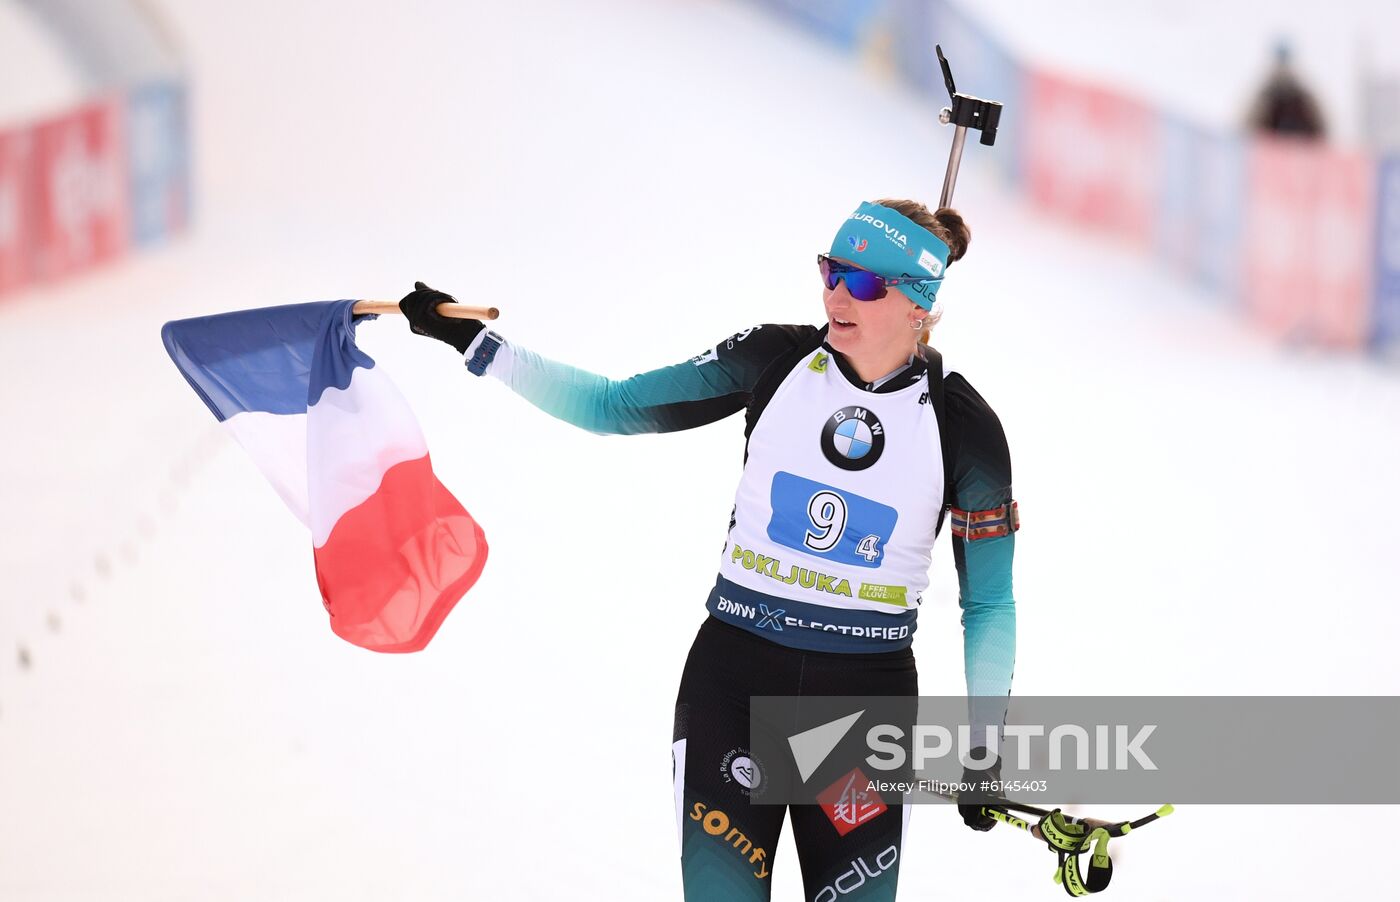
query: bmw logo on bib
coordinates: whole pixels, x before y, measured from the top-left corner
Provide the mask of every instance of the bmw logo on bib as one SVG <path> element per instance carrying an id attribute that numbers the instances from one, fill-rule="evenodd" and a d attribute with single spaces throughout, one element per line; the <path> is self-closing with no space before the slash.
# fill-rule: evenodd
<path id="1" fill-rule="evenodd" d="M 834 465 L 845 470 L 863 470 L 874 464 L 879 458 L 883 450 L 885 438 L 882 424 L 872 411 L 864 407 L 852 406 L 841 409 L 827 419 L 821 438 L 821 446 L 825 456 Z"/>

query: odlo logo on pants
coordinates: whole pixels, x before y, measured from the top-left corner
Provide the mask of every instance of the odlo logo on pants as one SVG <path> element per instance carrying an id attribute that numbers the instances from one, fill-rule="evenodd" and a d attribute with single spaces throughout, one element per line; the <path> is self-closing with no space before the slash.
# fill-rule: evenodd
<path id="1" fill-rule="evenodd" d="M 867 879 L 873 880 L 881 876 L 894 866 L 898 857 L 898 848 L 892 845 L 874 857 L 875 867 L 871 867 L 862 856 L 852 860 L 850 868 L 843 872 L 832 884 L 825 887 L 814 896 L 814 902 L 836 902 L 839 896 L 843 896 L 853 892 L 866 883 Z"/>
<path id="2" fill-rule="evenodd" d="M 772 873 L 766 867 L 765 861 L 767 854 L 765 850 L 754 846 L 744 833 L 736 827 L 732 827 L 728 814 L 718 809 L 708 809 L 704 803 L 696 802 L 689 816 L 691 820 L 698 821 L 705 832 L 711 836 L 730 845 L 742 856 L 746 857 L 749 863 L 758 867 L 752 872 L 755 878 L 764 879 Z"/>

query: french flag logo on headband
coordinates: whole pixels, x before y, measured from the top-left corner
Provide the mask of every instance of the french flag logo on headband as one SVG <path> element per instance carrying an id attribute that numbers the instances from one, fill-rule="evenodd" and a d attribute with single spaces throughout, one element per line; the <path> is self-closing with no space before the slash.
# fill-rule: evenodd
<path id="1" fill-rule="evenodd" d="M 489 550 L 482 529 L 435 476 L 421 431 L 405 400 L 375 362 L 355 345 L 353 300 L 265 308 L 173 321 L 161 329 L 165 348 L 197 394 L 248 453 L 290 509 L 310 529 L 317 580 L 333 632 L 355 645 L 379 652 L 412 652 L 425 647 L 460 597 L 477 581 Z"/>

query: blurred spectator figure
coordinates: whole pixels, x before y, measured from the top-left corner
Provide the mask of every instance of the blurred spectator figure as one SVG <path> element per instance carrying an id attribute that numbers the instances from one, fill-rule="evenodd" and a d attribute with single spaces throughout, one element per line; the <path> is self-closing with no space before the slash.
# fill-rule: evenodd
<path id="1" fill-rule="evenodd" d="M 1274 65 L 1251 107 L 1248 118 L 1248 127 L 1254 131 L 1296 136 L 1320 140 L 1325 138 L 1325 127 L 1320 108 L 1313 94 L 1303 86 L 1291 64 L 1291 49 L 1287 42 L 1281 40 L 1275 45 Z"/>

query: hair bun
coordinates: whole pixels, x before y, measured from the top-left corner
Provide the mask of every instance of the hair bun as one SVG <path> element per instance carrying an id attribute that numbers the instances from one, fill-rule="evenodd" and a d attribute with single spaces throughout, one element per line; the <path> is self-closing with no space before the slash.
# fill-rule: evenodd
<path id="1" fill-rule="evenodd" d="M 933 217 L 946 231 L 949 237 L 947 241 L 950 250 L 949 263 L 958 260 L 965 255 L 971 238 L 970 229 L 959 212 L 952 208 L 943 207 L 933 213 Z"/>

